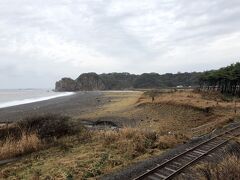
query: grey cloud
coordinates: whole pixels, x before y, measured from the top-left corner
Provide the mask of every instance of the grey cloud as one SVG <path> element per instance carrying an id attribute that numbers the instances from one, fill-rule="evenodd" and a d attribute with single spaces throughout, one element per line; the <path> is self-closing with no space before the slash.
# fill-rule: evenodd
<path id="1" fill-rule="evenodd" d="M 240 26 L 240 2 L 236 0 L 229 1 L 221 0 L 210 1 L 206 0 L 197 1 L 183 0 L 130 0 L 115 1 L 111 0 L 53 0 L 49 1 L 35 0 L 1 0 L 0 5 L 0 68 L 1 76 L 9 79 L 0 88 L 15 87 L 52 87 L 55 81 L 62 76 L 69 76 L 76 77 L 83 72 L 94 71 L 98 72 L 127 71 L 135 73 L 150 72 L 155 71 L 159 73 L 183 71 L 198 71 L 220 67 L 234 61 L 239 56 Z"/>

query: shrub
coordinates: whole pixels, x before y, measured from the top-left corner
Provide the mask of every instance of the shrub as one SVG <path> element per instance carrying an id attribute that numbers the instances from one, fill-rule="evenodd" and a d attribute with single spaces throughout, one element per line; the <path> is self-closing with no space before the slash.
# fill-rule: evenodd
<path id="1" fill-rule="evenodd" d="M 69 119 L 70 121 L 70 118 L 66 116 L 64 116 L 53 114 L 46 114 L 48 115 L 44 115 L 29 117 L 23 120 L 18 122 L 17 125 L 21 130 L 27 133 L 29 133 L 36 132 L 38 136 L 42 139 L 48 138 L 50 137 L 54 137 L 58 138 L 63 136 L 69 134 L 73 133 L 73 129 L 70 124 Z"/>
<path id="2" fill-rule="evenodd" d="M 12 127 L 8 127 L 0 129 L 0 141 L 4 141 L 8 138 L 10 137 L 16 139 L 20 139 L 22 135 L 21 131 L 20 130 L 20 129 L 15 126 L 10 126 Z"/>

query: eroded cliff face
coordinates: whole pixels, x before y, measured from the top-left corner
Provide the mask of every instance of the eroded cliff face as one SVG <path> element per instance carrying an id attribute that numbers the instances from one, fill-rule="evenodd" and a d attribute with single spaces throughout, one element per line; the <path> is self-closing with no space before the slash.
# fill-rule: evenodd
<path id="1" fill-rule="evenodd" d="M 76 87 L 77 85 L 76 81 L 72 80 L 74 79 L 68 78 L 62 78 L 60 81 L 56 82 L 55 89 L 55 90 L 60 92 L 65 91 L 76 91 Z"/>
<path id="2" fill-rule="evenodd" d="M 86 91 L 101 90 L 105 90 L 106 88 L 106 87 L 103 81 L 100 77 L 100 76 L 95 73 L 85 73 L 81 75 L 76 79 L 76 81 L 77 87 L 76 85 L 76 90 L 80 91 L 82 90 Z"/>
<path id="3" fill-rule="evenodd" d="M 100 76 L 95 73 L 86 73 L 81 75 L 75 80 L 74 80 L 70 78 L 64 78 L 57 82 L 56 83 L 55 90 L 58 91 L 88 91 L 101 90 L 105 90 L 106 88 L 106 87 L 103 81 Z"/>

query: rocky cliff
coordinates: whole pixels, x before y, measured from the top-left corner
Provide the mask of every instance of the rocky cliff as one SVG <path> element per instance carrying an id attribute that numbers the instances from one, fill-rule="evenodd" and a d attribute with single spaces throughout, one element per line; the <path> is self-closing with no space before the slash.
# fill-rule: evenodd
<path id="1" fill-rule="evenodd" d="M 106 88 L 106 87 L 103 81 L 100 76 L 95 73 L 85 73 L 81 75 L 76 79 L 76 90 L 80 91 L 84 90 L 84 91 L 101 90 L 105 90 Z"/>
<path id="2" fill-rule="evenodd" d="M 72 80 L 74 79 L 68 78 L 62 78 L 60 81 L 56 82 L 55 89 L 55 90 L 60 92 L 63 91 L 76 91 L 77 84 L 76 81 Z"/>

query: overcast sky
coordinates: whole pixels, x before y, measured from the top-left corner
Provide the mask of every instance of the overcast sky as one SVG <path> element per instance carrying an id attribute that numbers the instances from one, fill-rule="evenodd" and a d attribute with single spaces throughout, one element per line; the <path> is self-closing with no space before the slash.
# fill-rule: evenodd
<path id="1" fill-rule="evenodd" d="M 75 78 L 83 72 L 128 72 L 132 73 L 155 72 L 162 74 L 168 72 L 202 71 L 221 67 L 240 60 L 240 0 L 234 0 L 118 0 L 0 0 L 0 88 L 53 88 L 56 80 L 65 76 Z"/>

